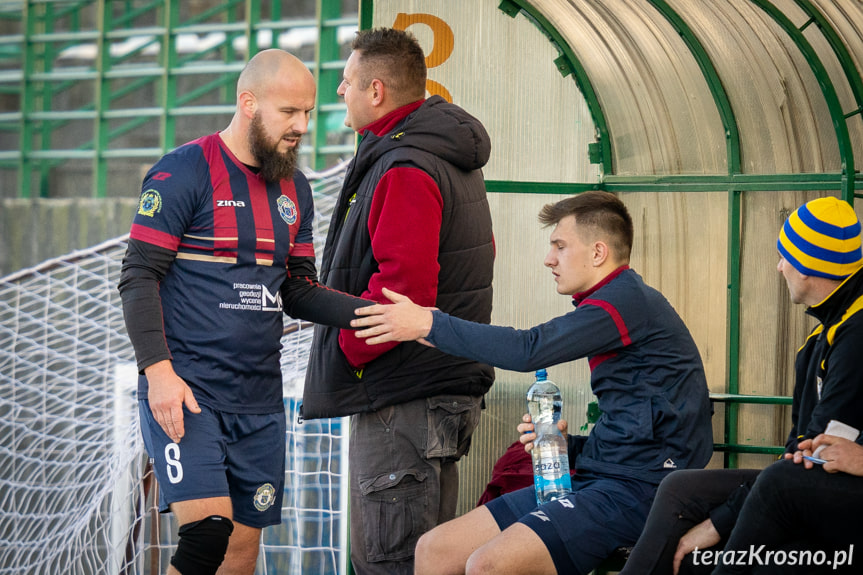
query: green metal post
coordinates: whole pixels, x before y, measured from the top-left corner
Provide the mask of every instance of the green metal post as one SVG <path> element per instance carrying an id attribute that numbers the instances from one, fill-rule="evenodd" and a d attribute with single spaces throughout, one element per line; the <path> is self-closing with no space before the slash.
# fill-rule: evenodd
<path id="1" fill-rule="evenodd" d="M 363 30 L 371 28 L 373 23 L 373 0 L 360 0 L 359 12 L 360 28 Z"/>
<path id="2" fill-rule="evenodd" d="M 38 163 L 38 192 L 40 197 L 50 197 L 50 175 L 51 163 L 40 159 Z M 51 72 L 53 65 L 54 43 L 42 42 L 37 52 L 40 62 L 39 67 L 42 72 Z M 45 80 L 42 84 L 40 99 L 41 111 L 51 111 L 53 102 L 53 95 L 55 91 L 55 85 Z M 53 124 L 47 121 L 39 122 L 40 135 L 40 147 L 42 151 L 50 150 L 52 146 Z M 41 32 L 48 34 L 54 32 L 54 7 L 51 3 L 43 7 Z"/>
<path id="3" fill-rule="evenodd" d="M 836 55 L 848 81 L 854 96 L 857 107 L 853 110 L 845 113 L 844 118 L 847 119 L 863 112 L 863 80 L 847 47 L 829 21 L 810 0 L 794 0 L 817 25 L 819 30 L 828 42 Z M 855 171 L 842 176 L 852 181 L 843 180 L 843 190 L 845 190 L 846 200 L 853 204 L 854 199 L 861 196 L 855 190 L 855 181 L 858 177 Z"/>
<path id="4" fill-rule="evenodd" d="M 565 39 L 543 15 L 540 11 L 525 0 L 500 0 L 499 9 L 513 18 L 520 12 L 532 22 L 552 43 L 560 53 L 560 57 L 555 60 L 555 64 L 564 76 L 571 74 L 584 98 L 595 127 L 598 147 L 597 152 L 602 176 L 614 174 L 614 160 L 611 148 L 611 140 L 607 121 L 597 94 L 583 65 Z"/>
<path id="5" fill-rule="evenodd" d="M 650 0 L 654 5 L 676 29 L 698 63 L 708 85 L 721 118 L 726 136 L 727 170 L 730 177 L 741 173 L 741 158 L 739 130 L 730 100 L 712 61 L 701 43 L 685 21 L 670 6 L 665 0 Z M 739 390 L 739 364 L 740 328 L 739 324 L 740 302 L 740 222 L 742 191 L 728 190 L 727 280 L 727 293 L 726 382 L 728 394 L 737 394 Z M 725 408 L 725 443 L 736 443 L 738 422 L 738 403 L 731 402 Z M 725 452 L 725 467 L 737 467 L 737 453 Z"/>
<path id="6" fill-rule="evenodd" d="M 106 197 L 107 177 L 107 162 L 103 154 L 108 147 L 108 128 L 105 114 L 110 108 L 110 80 L 106 77 L 111 67 L 110 42 L 106 36 L 111 27 L 111 9 L 110 2 L 103 0 L 98 1 L 98 18 L 97 29 L 99 33 L 97 44 L 96 68 L 97 76 L 95 82 L 94 101 L 95 111 L 93 147 L 94 151 L 93 162 L 93 197 Z"/>
<path id="7" fill-rule="evenodd" d="M 247 0 L 246 5 L 246 33 L 248 50 L 247 51 L 247 61 L 258 52 L 257 29 L 256 25 L 260 22 L 261 16 L 261 4 L 260 0 Z"/>
<path id="8" fill-rule="evenodd" d="M 740 306 L 740 244 L 742 191 L 735 190 L 728 193 L 728 265 L 727 276 L 728 280 L 727 293 L 727 348 L 728 352 L 726 373 L 727 389 L 728 394 L 735 395 L 739 394 Z M 729 402 L 725 408 L 725 431 L 724 435 L 726 444 L 736 444 L 738 440 L 738 421 L 739 407 L 736 402 Z M 725 452 L 723 465 L 727 468 L 736 468 L 738 458 L 735 452 Z"/>
<path id="9" fill-rule="evenodd" d="M 223 63 L 228 64 L 236 61 L 236 50 L 232 41 L 236 36 L 236 32 L 228 32 L 226 36 L 225 42 L 222 48 Z M 225 83 L 220 89 L 221 96 L 220 101 L 227 102 L 231 102 L 235 97 L 235 83 Z M 221 17 L 224 22 L 228 22 L 231 16 L 230 10 L 226 10 L 221 13 Z"/>
<path id="10" fill-rule="evenodd" d="M 176 95 L 176 77 L 172 74 L 177 62 L 176 39 L 175 29 L 179 22 L 180 0 L 165 0 L 162 9 L 162 15 L 164 31 L 160 56 L 160 64 L 162 68 L 162 77 L 160 85 L 160 100 L 162 111 L 160 131 L 161 137 L 161 152 L 165 153 L 175 147 L 176 129 L 176 121 L 173 114 Z"/>
<path id="11" fill-rule="evenodd" d="M 335 111 L 325 106 L 338 103 L 339 98 L 336 92 L 339 86 L 341 73 L 337 70 L 324 65 L 339 59 L 339 47 L 337 39 L 337 27 L 328 22 L 341 16 L 341 0 L 317 0 L 316 13 L 316 19 L 318 34 L 314 72 L 317 84 L 317 104 L 313 112 L 313 146 L 311 166 L 316 170 L 326 169 L 326 156 L 319 151 L 327 145 L 327 120 Z"/>
<path id="12" fill-rule="evenodd" d="M 30 153 L 33 145 L 33 127 L 30 116 L 34 109 L 35 92 L 30 77 L 32 76 L 35 63 L 35 51 L 31 38 L 36 32 L 34 28 L 36 23 L 35 10 L 32 0 L 27 0 L 23 5 L 24 33 L 24 46 L 22 54 L 22 75 L 20 91 L 21 97 L 20 141 L 19 182 L 20 196 L 26 198 L 30 197 L 32 182 L 32 161 Z"/>
<path id="13" fill-rule="evenodd" d="M 830 45 L 838 60 L 848 81 L 858 107 L 853 111 L 846 114 L 846 118 L 860 113 L 863 106 L 863 80 L 847 47 L 829 21 L 810 0 L 795 0 L 796 4 L 810 16 L 810 22 L 815 22 L 818 29 Z M 800 28 L 801 33 L 804 28 Z"/>

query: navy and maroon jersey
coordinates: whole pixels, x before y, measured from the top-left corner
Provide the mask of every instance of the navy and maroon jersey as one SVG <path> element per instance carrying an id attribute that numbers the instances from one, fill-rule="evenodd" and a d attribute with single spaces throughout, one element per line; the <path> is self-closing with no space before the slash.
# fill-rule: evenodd
<path id="1" fill-rule="evenodd" d="M 288 274 L 288 257 L 314 257 L 312 232 L 313 204 L 310 184 L 298 170 L 292 181 L 266 182 L 237 159 L 222 142 L 217 133 L 183 145 L 158 161 L 145 177 L 139 207 L 131 228 L 130 239 L 176 252 L 175 260 L 159 285 L 165 336 L 176 373 L 189 384 L 199 402 L 224 411 L 239 413 L 265 413 L 283 410 L 280 358 L 283 306 L 280 290 Z M 147 379 L 142 374 L 139 381 L 139 397 L 147 398 Z"/>
<path id="2" fill-rule="evenodd" d="M 576 458 L 575 468 L 601 476 L 632 478 L 656 484 L 674 469 L 703 468 L 713 452 L 712 412 L 703 364 L 697 347 L 687 327 L 671 305 L 660 292 L 644 283 L 640 275 L 624 264 L 588 290 L 573 295 L 574 310 L 532 328 L 523 330 L 469 322 L 435 310 L 431 331 L 425 338 L 440 350 L 513 371 L 527 372 L 586 357 L 591 371 L 590 388 L 596 397 L 601 414 Z"/>

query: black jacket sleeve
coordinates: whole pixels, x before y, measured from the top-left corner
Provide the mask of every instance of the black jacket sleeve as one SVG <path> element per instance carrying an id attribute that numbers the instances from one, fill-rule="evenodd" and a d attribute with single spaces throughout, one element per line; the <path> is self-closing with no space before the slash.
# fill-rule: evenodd
<path id="1" fill-rule="evenodd" d="M 305 256 L 291 256 L 288 261 L 288 276 L 281 289 L 284 312 L 296 319 L 301 319 L 320 324 L 344 328 L 350 328 L 349 322 L 356 317 L 353 311 L 357 308 L 376 304 L 376 302 L 356 297 L 324 286 L 318 282 L 314 258 Z"/>
<path id="2" fill-rule="evenodd" d="M 176 256 L 174 251 L 130 238 L 123 261 L 118 289 L 121 295 L 124 319 L 128 335 L 135 351 L 139 373 L 149 366 L 165 359 L 171 359 L 164 332 L 161 300 L 159 294 L 159 284 L 165 276 Z"/>

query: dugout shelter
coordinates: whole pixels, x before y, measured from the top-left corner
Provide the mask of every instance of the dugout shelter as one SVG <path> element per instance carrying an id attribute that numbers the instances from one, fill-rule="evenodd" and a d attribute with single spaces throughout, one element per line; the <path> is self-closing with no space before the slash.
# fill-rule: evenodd
<path id="1" fill-rule="evenodd" d="M 345 108 L 335 95 L 354 29 L 390 25 L 412 31 L 426 50 L 430 92 L 457 103 L 482 120 L 492 138 L 492 157 L 485 171 L 496 236 L 494 323 L 526 328 L 570 309 L 569 301 L 555 294 L 549 273 L 541 266 L 549 235 L 535 220 L 542 205 L 591 188 L 617 192 L 634 215 L 636 236 L 631 266 L 666 295 L 687 323 L 702 354 L 715 404 L 713 466 L 765 466 L 781 448 L 789 427 L 794 355 L 813 322 L 791 303 L 777 267 L 775 241 L 781 225 L 794 208 L 815 197 L 831 194 L 853 204 L 860 193 L 859 165 L 863 160 L 863 4 L 858 0 L 310 0 L 271 3 L 259 0 L 20 0 L 0 4 L 0 275 L 16 270 L 22 252 L 47 258 L 127 231 L 143 169 L 172 147 L 225 123 L 233 111 L 231 87 L 248 53 L 274 45 L 298 51 L 317 75 L 319 100 L 303 166 L 319 171 L 351 156 L 354 134 L 341 125 Z M 469 457 L 461 462 L 460 514 L 476 504 L 496 459 L 513 440 L 532 375 L 499 370 Z M 23 359 L 22 295 L 39 289 L 16 277 L 2 314 L 2 375 L 13 382 L 25 365 L 39 375 L 66 360 Z M 42 400 L 0 395 L 4 418 L 2 453 L 9 458 L 4 485 L 20 485 L 17 462 L 50 457 L 47 450 L 20 456 L 39 417 L 25 418 Z M 562 386 L 571 430 L 589 429 L 591 397 L 586 360 L 551 368 L 549 377 Z M 338 523 L 337 487 L 310 497 L 310 508 L 326 516 L 321 522 Z M 329 431 L 305 442 L 331 443 L 327 472 L 340 481 L 339 433 Z M 291 572 L 329 573 L 330 558 L 307 560 L 302 542 L 302 558 L 289 561 Z M 70 289 L 50 287 L 25 320 L 45 317 L 45 304 Z M 17 526 L 0 552 L 14 555 L 23 543 Z M 65 314 L 57 310 L 61 332 L 74 333 Z M 345 546 L 336 534 L 330 537 L 328 555 Z M 4 497 L 22 502 L 27 496 L 8 488 Z M 277 535 L 287 547 L 302 535 Z M 295 521 L 306 521 L 307 509 L 298 507 Z M 108 286 L 114 272 L 99 271 Z M 317 478 L 319 466 L 301 472 Z M 52 244 L 54 254 L 37 250 Z"/>

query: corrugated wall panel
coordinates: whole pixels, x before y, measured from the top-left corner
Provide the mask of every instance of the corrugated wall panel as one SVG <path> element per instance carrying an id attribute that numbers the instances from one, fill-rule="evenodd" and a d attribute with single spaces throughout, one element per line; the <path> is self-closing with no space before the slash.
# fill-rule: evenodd
<path id="1" fill-rule="evenodd" d="M 784 31 L 763 11 L 752 3 L 744 0 L 693 3 L 686 0 L 671 0 L 670 4 L 689 23 L 709 54 L 729 95 L 740 128 L 742 153 L 742 172 L 756 174 L 838 171 L 840 166 L 836 137 L 825 101 L 819 84 L 800 51 Z"/>
<path id="2" fill-rule="evenodd" d="M 774 2 L 794 23 L 799 28 L 803 28 L 804 36 L 813 45 L 821 61 L 825 66 L 845 114 L 851 114 L 863 104 L 863 93 L 858 93 L 856 98 L 848 75 L 842 66 L 836 53 L 827 40 L 824 33 L 819 26 L 810 22 L 810 17 L 798 5 L 798 0 L 780 0 Z M 851 73 L 859 77 L 863 55 L 863 4 L 858 2 L 807 1 L 805 1 L 821 14 L 847 50 L 854 68 Z M 859 113 L 846 118 L 856 165 L 863 159 L 863 116 Z"/>
<path id="3" fill-rule="evenodd" d="M 418 38 L 428 57 L 451 33 L 452 51 L 446 60 L 428 69 L 428 79 L 445 87 L 454 101 L 482 120 L 492 138 L 492 156 L 484 172 L 487 179 L 551 182 L 598 181 L 598 168 L 588 162 L 587 143 L 594 140 L 594 128 L 582 96 L 571 78 L 563 79 L 553 63 L 559 53 L 532 23 L 523 17 L 511 18 L 498 9 L 495 0 L 464 2 L 428 0 L 383 0 L 374 3 L 373 26 L 393 26 L 401 13 L 403 21 L 417 22 L 407 28 Z"/>
<path id="4" fill-rule="evenodd" d="M 627 193 L 620 194 L 633 217 L 635 232 L 631 266 L 642 275 L 647 283 L 662 292 L 682 317 L 693 335 L 703 359 L 711 391 L 724 393 L 726 364 L 726 309 L 727 195 L 722 192 Z"/>
<path id="5" fill-rule="evenodd" d="M 855 111 L 857 99 L 841 62 L 817 26 L 805 27 L 806 15 L 795 0 L 774 2 L 810 42 L 826 72 L 814 71 L 793 31 L 787 30 L 755 1 L 692 2 L 688 0 L 666 0 L 667 7 L 690 29 L 709 61 L 704 72 L 659 0 L 518 0 L 562 37 L 595 91 L 610 136 L 613 172 L 605 176 L 729 175 L 729 143 L 707 77 L 713 67 L 719 81 L 713 85 L 727 94 L 740 136 L 741 173 L 759 175 L 839 172 L 850 155 L 843 156 L 826 92 L 832 84 L 845 114 Z M 664 293 L 689 326 L 703 356 L 712 392 L 725 392 L 731 363 L 728 342 L 728 266 L 740 265 L 740 307 L 739 392 L 747 394 L 789 395 L 794 382 L 790 364 L 811 325 L 800 306 L 791 305 L 783 280 L 776 270 L 776 235 L 787 214 L 808 199 L 836 191 L 743 191 L 740 238 L 729 238 L 729 190 L 713 192 L 691 190 L 684 184 L 658 192 L 620 184 L 637 228 L 631 266 Z M 496 0 L 452 2 L 382 0 L 374 3 L 374 25 L 392 25 L 400 15 L 432 14 L 451 29 L 455 45 L 447 61 L 430 69 L 429 77 L 445 86 L 455 101 L 483 119 L 493 139 L 493 156 L 485 175 L 494 180 L 592 183 L 603 178 L 587 161 L 587 145 L 595 139 L 585 101 L 570 78 L 562 78 L 551 63 L 559 52 L 529 18 L 503 16 Z M 560 197 L 522 194 L 492 194 L 492 208 L 498 242 L 494 323 L 526 327 L 568 310 L 568 303 L 545 284 L 541 260 L 548 233 L 537 228 L 534 216 L 543 203 Z M 499 372 L 500 382 L 489 395 L 489 409 L 477 436 L 475 450 L 463 467 L 472 486 L 485 484 L 496 455 L 516 437 L 512 426 L 523 409 L 522 396 L 530 376 Z M 755 444 L 783 443 L 790 424 L 788 409 L 769 406 L 740 406 L 739 440 Z M 863 8 L 821 0 L 814 2 L 845 41 L 855 62 L 863 61 L 859 29 Z M 577 363 L 552 374 L 572 397 L 568 417 L 580 424 L 588 371 Z M 848 121 L 852 152 L 863 147 L 863 122 L 853 114 Z M 411 27 L 428 49 L 436 45 L 432 27 L 419 24 Z M 741 465 L 764 465 L 770 457 L 742 456 Z M 722 442 L 722 406 L 716 408 L 715 439 Z M 730 240 L 741 241 L 740 254 L 728 252 Z M 473 500 L 479 492 L 473 487 L 463 491 Z"/>
<path id="6" fill-rule="evenodd" d="M 844 2 L 833 0 L 809 0 L 828 21 L 837 33 L 848 50 L 858 71 L 863 71 L 863 5 L 859 2 Z"/>
<path id="7" fill-rule="evenodd" d="M 663 16 L 647 2 L 540 0 L 533 3 L 569 42 L 594 85 L 609 123 L 616 175 L 727 173 L 724 131 L 707 85 L 695 61 L 680 36 Z"/>
<path id="8" fill-rule="evenodd" d="M 797 349 L 802 346 L 809 332 L 816 324 L 804 313 L 805 307 L 791 303 L 785 281 L 777 269 L 779 258 L 776 247 L 776 239 L 785 220 L 800 205 L 823 194 L 808 192 L 750 192 L 744 195 L 741 231 L 741 266 L 742 296 L 740 314 L 740 393 L 763 395 L 791 395 L 794 383 L 793 364 Z M 744 442 L 761 445 L 784 444 L 791 427 L 790 410 L 775 406 L 745 405 L 740 408 L 739 439 Z M 740 466 L 760 467 L 773 460 L 770 456 L 745 455 L 740 458 Z"/>

